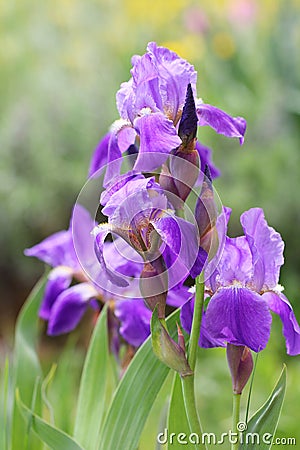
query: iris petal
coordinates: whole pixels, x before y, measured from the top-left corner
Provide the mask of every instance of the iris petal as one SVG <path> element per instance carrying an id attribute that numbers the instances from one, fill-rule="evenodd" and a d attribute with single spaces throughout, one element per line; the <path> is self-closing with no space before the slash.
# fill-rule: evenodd
<path id="1" fill-rule="evenodd" d="M 284 243 L 279 233 L 276 232 L 273 228 L 269 227 L 264 217 L 263 209 L 257 208 L 253 208 L 241 214 L 241 223 L 252 254 L 252 260 L 254 273 L 253 278 L 257 291 L 261 290 L 263 286 L 268 289 L 272 289 L 278 284 L 280 268 L 284 261 L 283 255 Z"/>
<path id="2" fill-rule="evenodd" d="M 49 335 L 57 335 L 70 332 L 77 326 L 88 306 L 88 301 L 97 295 L 97 293 L 93 287 L 88 283 L 81 283 L 62 292 L 57 299 L 52 309 L 48 324 L 48 329 L 47 331 Z"/>
<path id="3" fill-rule="evenodd" d="M 278 314 L 282 322 L 283 326 L 283 334 L 285 338 L 286 342 L 287 353 L 292 356 L 300 354 L 300 329 L 299 325 L 295 316 L 291 305 L 287 298 L 281 293 L 269 292 L 265 292 L 262 297 L 268 303 L 269 307 L 274 313 Z"/>
<path id="4" fill-rule="evenodd" d="M 40 317 L 45 320 L 49 320 L 51 314 L 51 310 L 56 301 L 58 296 L 66 289 L 70 286 L 72 278 L 72 271 L 70 268 L 63 266 L 58 266 L 49 273 L 44 295 L 42 303 L 39 312 Z"/>
<path id="5" fill-rule="evenodd" d="M 140 171 L 151 171 L 157 169 L 166 159 L 171 150 L 177 147 L 181 144 L 181 140 L 177 134 L 176 130 L 172 122 L 168 119 L 161 112 L 152 113 L 149 111 L 134 120 L 134 126 L 140 137 L 140 146 L 138 156 L 135 164 L 134 169 Z"/>
<path id="6" fill-rule="evenodd" d="M 121 322 L 120 333 L 127 342 L 132 345 L 136 347 L 142 344 L 147 337 L 149 336 L 150 332 L 150 328 L 151 312 L 145 305 L 143 300 L 139 299 L 132 299 L 128 300 L 121 300 L 115 303 L 115 314 Z"/>
<path id="7" fill-rule="evenodd" d="M 209 126 L 215 130 L 218 134 L 222 134 L 228 137 L 238 137 L 241 145 L 243 144 L 244 140 L 244 136 L 246 129 L 246 121 L 241 117 L 232 117 L 223 111 L 211 105 L 203 103 L 199 99 L 196 103 L 196 107 L 200 126 Z"/>
<path id="8" fill-rule="evenodd" d="M 240 345 L 244 345 L 256 352 L 258 352 L 265 348 L 269 338 L 272 318 L 266 301 L 264 301 L 260 295 L 246 288 L 235 286 L 221 288 L 217 293 L 212 296 L 206 311 L 206 325 L 208 333 L 215 339 L 224 339 L 231 344 Z"/>

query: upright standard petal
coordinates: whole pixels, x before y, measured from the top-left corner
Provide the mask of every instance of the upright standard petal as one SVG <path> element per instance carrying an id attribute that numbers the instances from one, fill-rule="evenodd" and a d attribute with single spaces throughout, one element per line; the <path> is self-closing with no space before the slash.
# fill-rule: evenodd
<path id="1" fill-rule="evenodd" d="M 267 302 L 263 300 L 261 296 L 249 289 L 233 285 L 229 287 L 221 288 L 212 296 L 206 311 L 206 327 L 209 334 L 215 339 L 223 339 L 229 343 L 237 345 L 244 345 L 256 352 L 258 352 L 265 348 L 269 338 L 272 319 Z"/>
<path id="2" fill-rule="evenodd" d="M 177 147 L 181 144 L 181 140 L 177 134 L 176 130 L 172 122 L 159 112 L 153 113 L 149 110 L 145 110 L 142 116 L 136 118 L 134 122 L 134 126 L 140 137 L 140 145 L 138 157 L 134 167 L 135 170 L 149 172 L 158 168 L 166 159 L 171 150 Z"/>
<path id="3" fill-rule="evenodd" d="M 185 100 L 187 87 L 190 82 L 195 96 L 196 90 L 197 73 L 192 65 L 185 60 L 181 58 L 175 53 L 166 48 L 158 46 L 155 42 L 150 42 L 147 47 L 147 50 L 155 64 L 158 70 L 159 76 L 159 85 L 165 114 L 175 122 L 179 110 L 183 107 Z"/>
<path id="4" fill-rule="evenodd" d="M 235 137 L 239 138 L 240 144 L 242 145 L 244 141 L 244 137 L 246 130 L 246 121 L 241 117 L 232 117 L 223 111 L 213 106 L 208 104 L 202 103 L 202 100 L 198 100 L 196 103 L 196 107 L 200 126 L 209 126 L 215 130 L 218 134 L 222 134 L 228 137 Z"/>
<path id="5" fill-rule="evenodd" d="M 300 329 L 299 325 L 295 316 L 291 305 L 287 298 L 281 293 L 267 292 L 262 295 L 263 299 L 268 303 L 269 307 L 274 313 L 278 314 L 282 322 L 283 326 L 283 334 L 285 338 L 286 342 L 287 353 L 292 356 L 300 354 Z"/>
<path id="6" fill-rule="evenodd" d="M 64 291 L 60 294 L 52 308 L 48 324 L 47 334 L 52 335 L 57 335 L 70 332 L 78 325 L 88 305 L 88 301 L 97 296 L 97 291 L 88 283 L 81 283 L 70 288 Z"/>
<path id="7" fill-rule="evenodd" d="M 279 233 L 269 226 L 265 220 L 263 210 L 259 208 L 253 208 L 241 214 L 241 223 L 252 254 L 253 264 L 253 279 L 257 291 L 260 291 L 264 286 L 264 289 L 271 289 L 278 285 L 280 268 L 284 261 L 283 255 L 284 243 Z"/>
<path id="8" fill-rule="evenodd" d="M 93 176 L 95 172 L 96 172 L 104 166 L 105 166 L 107 162 L 108 150 L 109 143 L 111 136 L 111 132 L 108 132 L 100 141 L 95 149 L 91 159 L 88 175 L 89 177 Z"/>
<path id="9" fill-rule="evenodd" d="M 199 252 L 199 237 L 197 231 L 197 226 L 181 218 L 169 215 L 165 215 L 158 220 L 152 222 L 154 227 L 163 240 L 189 271 L 193 268 L 194 272 L 197 271 L 199 274 L 203 267 L 204 262 Z M 171 258 L 170 262 L 174 265 L 174 260 Z M 167 260 L 165 264 L 169 264 Z"/>

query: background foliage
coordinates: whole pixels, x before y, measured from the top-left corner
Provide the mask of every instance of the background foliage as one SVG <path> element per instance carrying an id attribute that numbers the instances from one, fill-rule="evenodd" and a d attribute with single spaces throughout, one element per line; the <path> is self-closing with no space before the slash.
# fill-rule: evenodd
<path id="1" fill-rule="evenodd" d="M 247 208 L 258 205 L 264 209 L 268 220 L 282 235 L 286 243 L 286 262 L 280 279 L 300 321 L 300 259 L 299 246 L 300 204 L 299 197 L 300 131 L 300 2 L 296 0 L 200 0 L 172 0 L 165 2 L 126 0 L 47 0 L 43 2 L 29 0 L 25 2 L 4 2 L 0 11 L 1 29 L 0 66 L 0 140 L 0 195 L 2 207 L 0 218 L 0 278 L 0 346 L 5 345 L 2 337 L 9 337 L 17 310 L 42 271 L 40 264 L 23 256 L 23 250 L 55 231 L 67 227 L 72 205 L 85 179 L 91 154 L 98 141 L 116 117 L 115 94 L 121 82 L 129 78 L 130 58 L 133 53 L 143 54 L 148 41 L 154 40 L 173 49 L 194 64 L 198 72 L 198 93 L 204 100 L 221 108 L 234 115 L 242 115 L 249 121 L 245 144 L 241 149 L 237 143 L 215 134 L 210 130 L 202 128 L 198 138 L 214 149 L 214 161 L 222 169 L 222 177 L 214 183 L 224 204 L 233 208 L 231 235 L 240 234 L 239 215 Z M 261 357 L 255 386 L 259 404 L 259 393 L 269 392 L 277 377 L 282 359 L 288 361 L 288 381 L 287 398 L 280 426 L 286 435 L 297 436 L 297 413 L 299 393 L 298 375 L 300 367 L 299 358 L 286 358 L 279 324 L 276 320 L 272 341 Z M 207 396 L 221 395 L 229 381 L 222 351 L 203 352 L 200 386 L 204 382 Z M 219 409 L 212 400 L 202 407 L 211 411 L 211 430 L 218 424 L 224 430 L 224 409 L 230 414 L 228 403 Z M 71 399 L 73 386 L 67 385 Z M 61 421 L 67 421 L 66 417 L 62 412 Z"/>

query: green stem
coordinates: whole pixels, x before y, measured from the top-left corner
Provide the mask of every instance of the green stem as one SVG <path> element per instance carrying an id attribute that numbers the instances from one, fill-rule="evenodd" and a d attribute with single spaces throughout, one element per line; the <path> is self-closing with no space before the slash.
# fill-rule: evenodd
<path id="1" fill-rule="evenodd" d="M 203 311 L 204 297 L 204 275 L 202 271 L 196 279 L 196 292 L 195 297 L 193 318 L 192 327 L 190 337 L 189 346 L 188 361 L 191 368 L 194 371 L 196 363 L 196 360 L 198 344 L 200 334 L 200 330 Z"/>
<path id="2" fill-rule="evenodd" d="M 240 404 L 241 394 L 237 394 L 233 393 L 233 404 L 232 423 L 232 432 L 237 433 L 237 436 L 239 436 L 238 424 L 240 420 Z M 232 443 L 231 448 L 231 450 L 238 450 L 239 446 L 239 440 L 237 439 L 236 438 L 236 442 Z"/>
<path id="3" fill-rule="evenodd" d="M 185 408 L 188 421 L 191 433 L 198 433 L 200 444 L 195 446 L 198 449 L 205 449 L 206 445 L 202 441 L 202 429 L 196 406 L 194 383 L 194 372 L 196 364 L 196 360 L 198 344 L 199 339 L 203 308 L 204 300 L 204 275 L 202 272 L 196 279 L 196 292 L 195 297 L 193 319 L 191 332 L 190 336 L 188 356 L 188 362 L 193 372 L 191 376 L 182 377 L 182 386 Z"/>
<path id="4" fill-rule="evenodd" d="M 181 377 L 182 384 L 182 388 L 185 407 L 189 425 L 191 433 L 196 433 L 199 438 L 199 444 L 195 444 L 195 449 L 206 449 L 206 445 L 202 441 L 202 429 L 198 415 L 195 401 L 194 384 L 194 375 L 190 375 L 192 376 Z"/>

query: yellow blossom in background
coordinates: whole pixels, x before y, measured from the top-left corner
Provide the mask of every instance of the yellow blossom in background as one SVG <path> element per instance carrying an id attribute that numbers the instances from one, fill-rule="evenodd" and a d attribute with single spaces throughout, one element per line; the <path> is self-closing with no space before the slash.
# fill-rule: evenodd
<path id="1" fill-rule="evenodd" d="M 228 59 L 232 58 L 235 53 L 236 49 L 235 43 L 232 36 L 229 33 L 225 32 L 220 32 L 216 34 L 215 34 L 212 40 L 212 47 L 215 53 L 222 59 Z"/>
<path id="2" fill-rule="evenodd" d="M 196 35 L 186 35 L 182 39 L 174 41 L 163 41 L 160 45 L 167 47 L 178 54 L 179 56 L 192 62 L 200 59 L 204 57 L 205 51 L 205 45 L 202 36 Z"/>
<path id="3" fill-rule="evenodd" d="M 152 0 L 124 0 L 124 4 L 128 17 L 138 22 L 140 21 L 144 21 L 151 25 L 155 26 L 157 28 L 168 25 L 170 21 L 185 9 L 189 2 L 185 0 L 154 1 Z"/>

